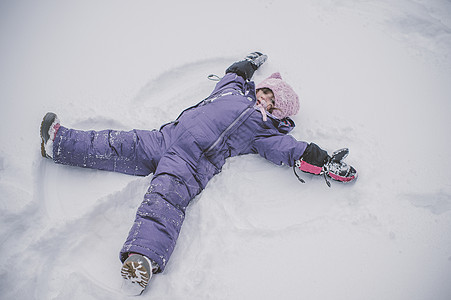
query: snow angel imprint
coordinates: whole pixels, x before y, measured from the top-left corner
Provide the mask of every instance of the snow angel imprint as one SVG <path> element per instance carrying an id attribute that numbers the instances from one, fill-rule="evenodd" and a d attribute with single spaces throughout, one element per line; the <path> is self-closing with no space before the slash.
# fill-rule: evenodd
<path id="1" fill-rule="evenodd" d="M 220 172 L 227 158 L 247 154 L 257 154 L 277 165 L 291 166 L 299 180 L 303 181 L 296 170 L 324 176 L 329 185 L 329 178 L 343 182 L 353 181 L 357 176 L 356 170 L 342 161 L 349 154 L 347 149 L 338 150 L 331 155 L 315 144 L 297 140 L 288 133 L 296 126 L 291 117 L 299 112 L 299 98 L 291 86 L 284 81 L 279 73 L 274 73 L 256 86 L 251 79 L 254 73 L 266 60 L 267 56 L 259 52 L 253 52 L 241 60 L 232 64 L 216 85 L 211 95 L 197 104 L 183 111 L 175 121 L 163 125 L 159 130 L 103 131 L 81 131 L 62 126 L 56 114 L 47 112 L 41 124 L 41 155 L 60 164 L 118 172 L 133 175 L 144 176 L 154 173 L 149 188 L 137 211 L 135 221 L 118 256 L 123 263 L 121 272 L 127 294 L 139 295 L 145 289 L 152 275 L 164 271 L 174 249 L 185 215 L 185 211 L 190 201 L 204 189 L 211 178 Z"/>

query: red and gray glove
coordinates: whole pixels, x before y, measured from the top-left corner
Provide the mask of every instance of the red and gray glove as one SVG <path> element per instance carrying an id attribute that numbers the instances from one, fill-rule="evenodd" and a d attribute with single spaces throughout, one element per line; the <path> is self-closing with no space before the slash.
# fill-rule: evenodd
<path id="1" fill-rule="evenodd" d="M 301 171 L 317 175 L 323 175 L 329 187 L 331 183 L 326 179 L 329 177 L 337 181 L 344 182 L 349 182 L 355 180 L 357 177 L 357 171 L 351 166 L 346 164 L 343 160 L 348 154 L 349 150 L 345 148 L 335 151 L 330 157 L 327 152 L 314 143 L 310 143 L 305 150 L 304 153 L 300 159 L 296 161 L 294 167 L 300 169 Z M 306 182 L 298 176 L 295 171 L 296 175 L 301 182 Z"/>

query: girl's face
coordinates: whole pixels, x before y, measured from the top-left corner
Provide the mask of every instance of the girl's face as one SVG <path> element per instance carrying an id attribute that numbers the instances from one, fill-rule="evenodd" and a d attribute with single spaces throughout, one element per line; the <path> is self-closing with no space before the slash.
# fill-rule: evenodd
<path id="1" fill-rule="evenodd" d="M 257 104 L 261 104 L 267 111 L 269 111 L 275 108 L 275 104 L 274 95 L 269 89 L 265 92 L 263 90 L 259 89 L 256 94 L 257 102 Z"/>

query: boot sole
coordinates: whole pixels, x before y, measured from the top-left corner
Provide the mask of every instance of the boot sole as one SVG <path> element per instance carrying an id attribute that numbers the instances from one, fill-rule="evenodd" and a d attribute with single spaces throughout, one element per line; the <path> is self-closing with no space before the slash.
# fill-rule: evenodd
<path id="1" fill-rule="evenodd" d="M 40 126 L 41 148 L 41 155 L 45 158 L 50 158 L 50 156 L 46 153 L 45 149 L 45 145 L 48 140 L 50 137 L 48 132 L 52 124 L 57 117 L 58 116 L 54 113 L 48 112 L 43 118 L 43 119 Z"/>
<path id="2" fill-rule="evenodd" d="M 128 258 L 124 263 L 121 269 L 121 275 L 124 281 L 124 285 L 123 288 L 126 293 L 130 295 L 140 295 L 144 291 L 147 286 L 152 275 L 150 268 L 150 265 L 146 258 L 140 255 L 133 255 Z"/>

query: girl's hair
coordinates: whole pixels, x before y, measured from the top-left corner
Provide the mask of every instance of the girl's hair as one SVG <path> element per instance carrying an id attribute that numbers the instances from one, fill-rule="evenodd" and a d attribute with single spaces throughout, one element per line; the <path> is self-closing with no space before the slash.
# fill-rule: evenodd
<path id="1" fill-rule="evenodd" d="M 273 91 L 271 89 L 264 87 L 262 88 L 256 89 L 256 93 L 257 92 L 261 90 L 263 93 L 267 94 L 268 93 L 272 93 L 274 95 Z"/>
<path id="2" fill-rule="evenodd" d="M 256 89 L 256 94 L 259 91 L 261 91 L 266 94 L 270 93 L 274 95 L 272 96 L 275 96 L 272 90 L 268 88 L 264 87 L 262 88 Z M 269 109 L 268 112 L 271 113 L 275 110 L 279 110 L 278 108 L 274 107 L 274 100 L 273 103 L 271 104 L 273 104 L 272 108 Z"/>

